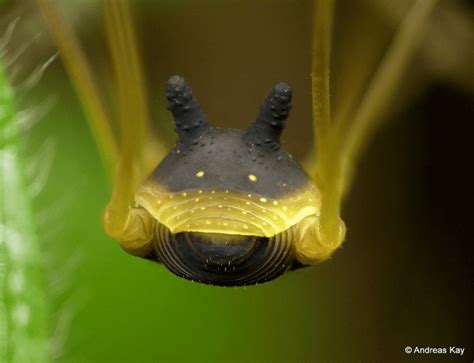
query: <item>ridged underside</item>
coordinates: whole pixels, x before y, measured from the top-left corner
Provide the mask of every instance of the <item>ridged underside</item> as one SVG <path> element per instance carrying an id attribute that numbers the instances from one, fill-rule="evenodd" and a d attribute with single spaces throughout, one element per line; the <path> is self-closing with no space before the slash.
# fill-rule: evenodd
<path id="1" fill-rule="evenodd" d="M 266 282 L 276 278 L 292 267 L 294 258 L 293 241 L 295 229 L 291 228 L 271 238 L 254 236 L 232 235 L 185 232 L 173 234 L 164 225 L 158 224 L 156 234 L 156 241 L 154 247 L 155 252 L 160 261 L 173 273 L 183 278 L 207 284 L 226 286 L 236 286 L 249 285 Z"/>
<path id="2" fill-rule="evenodd" d="M 296 193 L 277 199 L 249 193 L 245 194 L 227 190 L 190 190 L 172 193 L 159 188 L 155 185 L 144 185 L 136 195 L 136 203 L 143 207 L 160 223 L 164 225 L 175 234 L 186 232 L 219 233 L 234 235 L 242 235 L 268 237 L 272 237 L 285 231 L 310 215 L 318 215 L 320 208 L 320 194 L 318 189 L 312 185 Z"/>

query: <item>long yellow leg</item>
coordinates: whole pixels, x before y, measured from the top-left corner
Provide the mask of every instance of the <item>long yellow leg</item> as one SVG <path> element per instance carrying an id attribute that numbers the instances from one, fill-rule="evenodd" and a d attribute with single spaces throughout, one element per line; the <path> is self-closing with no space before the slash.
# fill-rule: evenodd
<path id="1" fill-rule="evenodd" d="M 350 127 L 346 130 L 339 129 L 339 133 L 336 137 L 338 141 L 342 141 L 343 145 L 339 158 L 343 169 L 341 177 L 343 185 L 343 196 L 351 183 L 353 168 L 363 151 L 374 135 L 381 127 L 385 118 L 384 112 L 391 101 L 395 90 L 398 86 L 403 75 L 424 34 L 424 27 L 437 0 L 417 0 L 413 5 L 399 27 L 389 48 L 384 56 L 355 113 Z"/>
<path id="2" fill-rule="evenodd" d="M 122 132 L 122 143 L 126 142 L 123 137 L 128 138 L 133 146 L 134 160 L 140 167 L 140 180 L 150 172 L 166 154 L 167 139 L 160 134 L 155 134 L 152 129 L 150 120 L 148 100 L 140 58 L 139 51 L 135 38 L 134 27 L 129 4 L 127 0 L 103 0 L 103 6 L 104 20 L 106 25 L 107 37 L 113 61 L 118 89 L 116 101 L 119 109 L 119 122 Z"/>
<path id="3" fill-rule="evenodd" d="M 325 143 L 331 124 L 330 83 L 330 60 L 332 23 L 334 8 L 334 0 L 316 0 L 314 4 L 313 28 L 312 67 L 311 77 L 312 83 L 312 101 L 313 131 L 314 142 L 316 153 L 320 154 L 324 153 Z"/>
<path id="4" fill-rule="evenodd" d="M 98 88 L 93 78 L 92 72 L 77 38 L 69 25 L 60 16 L 56 1 L 52 0 L 36 0 L 45 18 L 50 31 L 54 38 L 59 49 L 60 53 L 73 84 L 79 96 L 83 106 L 87 114 L 90 128 L 100 152 L 106 168 L 110 177 L 113 173 L 118 157 L 118 146 L 117 141 L 112 131 L 111 123 Z"/>
<path id="5" fill-rule="evenodd" d="M 39 5 L 48 23 L 50 29 L 58 45 L 61 54 L 74 85 L 89 116 L 90 127 L 103 156 L 107 170 L 112 177 L 114 185 L 111 200 L 104 215 L 104 227 L 110 235 L 120 240 L 123 247 L 131 253 L 141 255 L 147 254 L 150 248 L 149 243 L 153 235 L 153 220 L 142 208 L 130 208 L 137 185 L 143 178 L 148 168 L 144 163 L 143 151 L 145 142 L 151 134 L 149 126 L 148 107 L 138 55 L 127 1 L 118 1 L 108 0 L 104 1 L 104 13 L 110 50 L 115 72 L 116 88 L 116 101 L 118 106 L 120 141 L 119 143 L 112 132 L 111 121 L 106 111 L 98 88 L 93 79 L 92 73 L 73 30 L 61 19 L 56 3 L 51 0 L 38 0 Z"/>
<path id="6" fill-rule="evenodd" d="M 331 133 L 333 126 L 331 118 L 330 85 L 330 59 L 332 24 L 334 8 L 334 0 L 315 0 L 314 7 L 313 28 L 312 75 L 313 129 L 314 140 L 316 155 L 312 158 L 317 167 L 310 170 L 310 175 L 318 186 L 321 192 L 322 201 L 321 208 L 321 214 L 319 218 L 309 218 L 302 222 L 299 227 L 301 238 L 296 247 L 299 260 L 303 263 L 308 264 L 328 258 L 334 249 L 343 242 L 345 234 L 345 225 L 339 217 L 340 205 L 331 203 L 330 197 L 333 186 L 328 175 L 331 171 L 333 150 L 334 144 L 331 143 Z"/>
<path id="7" fill-rule="evenodd" d="M 353 169 L 362 151 L 381 124 L 383 112 L 390 100 L 394 90 L 397 86 L 421 38 L 423 26 L 437 0 L 417 0 L 400 26 L 393 40 L 373 78 L 349 127 L 345 130 L 337 124 L 328 123 L 321 112 L 314 112 L 314 116 L 319 115 L 322 119 L 321 131 L 316 130 L 319 126 L 319 119 L 314 119 L 315 134 L 320 136 L 315 140 L 322 144 L 317 148 L 319 152 L 316 172 L 314 176 L 315 181 L 321 189 L 322 197 L 322 204 L 319 218 L 309 219 L 301 223 L 300 230 L 301 236 L 297 246 L 297 253 L 300 260 L 305 263 L 314 263 L 328 258 L 333 251 L 338 248 L 344 239 L 345 231 L 344 225 L 340 218 L 340 210 L 343 198 L 349 186 Z M 328 20 L 319 19 L 325 12 L 315 13 L 315 21 L 319 21 L 327 26 L 315 27 L 315 31 L 324 33 L 330 31 Z M 329 54 L 329 42 L 319 42 L 315 44 L 314 56 L 321 54 Z M 324 104 L 325 100 L 319 91 L 313 89 L 313 102 Z M 329 80 L 312 84 L 324 88 Z M 318 70 L 323 75 L 329 75 L 328 70 L 322 67 Z M 319 106 L 313 104 L 313 109 L 324 109 Z M 329 64 L 329 62 L 315 62 L 312 64 Z M 323 35 L 316 35 L 314 39 L 319 39 Z M 341 123 L 347 124 L 347 120 L 340 120 Z M 322 45 L 326 49 L 319 49 Z"/>
<path id="8" fill-rule="evenodd" d="M 138 208 L 129 208 L 133 202 L 135 190 L 144 177 L 146 168 L 143 155 L 144 141 L 150 133 L 149 126 L 148 104 L 144 90 L 141 70 L 138 60 L 138 53 L 134 38 L 133 29 L 129 13 L 127 1 L 104 0 L 103 10 L 108 42 L 115 75 L 116 102 L 118 110 L 118 121 L 120 132 L 120 141 L 121 151 L 111 199 L 104 216 L 104 224 L 107 232 L 112 236 L 118 239 L 126 250 L 134 254 L 143 255 L 149 252 L 150 247 L 149 243 L 153 236 L 153 220 L 145 210 Z"/>

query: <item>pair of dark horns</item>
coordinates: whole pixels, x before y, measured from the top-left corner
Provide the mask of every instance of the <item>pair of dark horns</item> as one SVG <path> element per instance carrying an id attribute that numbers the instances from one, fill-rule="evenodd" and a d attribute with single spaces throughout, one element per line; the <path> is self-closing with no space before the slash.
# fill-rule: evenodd
<path id="1" fill-rule="evenodd" d="M 168 109 L 172 112 L 175 122 L 180 142 L 185 143 L 194 139 L 212 127 L 200 107 L 189 86 L 183 78 L 175 75 L 169 79 L 167 89 L 167 97 L 169 102 Z M 260 110 L 260 112 L 256 120 L 245 132 L 245 136 L 253 141 L 272 142 L 279 142 L 279 138 L 289 114 L 291 107 L 292 90 L 286 83 L 278 83 L 272 89 L 266 98 Z"/>

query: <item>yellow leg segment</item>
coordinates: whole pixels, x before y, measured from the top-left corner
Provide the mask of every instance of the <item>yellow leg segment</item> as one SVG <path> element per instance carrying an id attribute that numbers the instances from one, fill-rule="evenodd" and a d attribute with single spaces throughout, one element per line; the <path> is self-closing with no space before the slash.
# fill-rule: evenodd
<path id="1" fill-rule="evenodd" d="M 154 220 L 144 209 L 131 207 L 134 203 L 134 195 L 137 186 L 156 165 L 151 165 L 161 159 L 166 153 L 164 140 L 153 138 L 148 113 L 148 105 L 131 16 L 128 1 L 103 0 L 104 19 L 106 25 L 107 39 L 114 68 L 118 124 L 120 132 L 118 141 L 112 131 L 112 121 L 109 116 L 96 83 L 93 78 L 92 71 L 81 48 L 72 28 L 60 17 L 57 0 L 36 0 L 46 19 L 52 34 L 57 42 L 63 60 L 89 117 L 91 129 L 104 159 L 106 167 L 114 185 L 111 200 L 103 216 L 103 223 L 107 233 L 118 240 L 123 248 L 132 254 L 142 256 L 149 254 L 154 233 Z"/>
<path id="2" fill-rule="evenodd" d="M 324 260 L 342 243 L 345 235 L 345 227 L 340 218 L 341 205 L 351 182 L 353 170 L 364 148 L 376 130 L 380 128 L 384 110 L 389 102 L 415 50 L 422 35 L 422 28 L 437 0 L 416 0 L 406 16 L 387 51 L 350 123 L 341 120 L 331 124 L 329 98 L 322 95 L 318 87 L 328 92 L 329 74 L 327 70 L 328 60 L 313 61 L 316 66 L 313 72 L 319 72 L 319 78 L 313 76 L 313 110 L 314 124 L 317 146 L 317 169 L 313 175 L 313 179 L 321 191 L 322 199 L 320 215 L 302 222 L 300 228 L 300 238 L 296 245 L 298 258 L 302 263 L 309 264 Z M 314 39 L 321 40 L 314 43 L 313 57 L 329 54 L 330 32 L 329 21 L 320 18 L 326 9 L 328 20 L 330 13 L 328 5 L 319 0 L 315 20 L 323 25 L 316 27 Z"/>
<path id="3" fill-rule="evenodd" d="M 121 153 L 117 168 L 111 200 L 105 212 L 103 220 L 104 226 L 108 234 L 118 240 L 123 248 L 128 252 L 135 255 L 143 256 L 149 253 L 151 248 L 151 241 L 154 235 L 154 220 L 144 209 L 130 207 L 134 202 L 134 195 L 137 187 L 144 177 L 145 171 L 143 151 L 143 144 L 150 132 L 147 128 L 148 122 L 148 110 L 137 53 L 127 1 L 119 1 L 105 0 L 103 4 L 104 17 L 107 33 L 107 38 L 115 75 L 116 102 L 119 111 L 118 115 Z"/>
<path id="4" fill-rule="evenodd" d="M 329 239 L 324 236 L 321 226 L 319 218 L 313 215 L 306 218 L 299 223 L 297 227 L 297 236 L 295 244 L 295 250 L 297 261 L 304 265 L 313 265 L 317 263 L 322 262 L 328 259 L 336 249 L 340 247 L 345 238 L 346 232 L 346 228 L 344 223 L 340 218 L 338 219 L 337 234 L 336 238 Z"/>
<path id="5" fill-rule="evenodd" d="M 118 240 L 123 249 L 133 255 L 143 257 L 147 255 L 151 252 L 152 247 L 151 243 L 154 237 L 154 230 L 155 224 L 154 220 L 148 212 L 142 208 L 130 208 L 123 217 L 123 210 L 116 211 L 113 205 L 109 204 L 103 216 L 103 225 L 108 235 Z"/>
<path id="6" fill-rule="evenodd" d="M 37 0 L 38 5 L 44 16 L 50 31 L 55 40 L 60 52 L 61 57 L 75 89 L 79 96 L 86 113 L 90 128 L 103 160 L 109 176 L 113 175 L 118 156 L 118 148 L 117 141 L 113 133 L 112 128 L 111 121 L 107 112 L 98 86 L 95 81 L 89 64 L 84 54 L 74 31 L 67 22 L 62 19 L 58 6 L 58 1 L 54 0 Z"/>

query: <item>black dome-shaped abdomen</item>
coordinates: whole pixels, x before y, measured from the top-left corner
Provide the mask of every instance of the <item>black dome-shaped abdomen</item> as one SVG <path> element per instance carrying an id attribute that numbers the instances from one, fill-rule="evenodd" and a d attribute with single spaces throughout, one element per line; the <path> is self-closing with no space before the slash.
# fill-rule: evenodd
<path id="1" fill-rule="evenodd" d="M 252 143 L 244 138 L 246 130 L 226 129 L 211 129 L 199 137 L 192 146 L 176 145 L 153 173 L 149 180 L 150 183 L 158 185 L 172 192 L 191 190 L 232 190 L 238 192 L 255 194 L 268 197 L 277 198 L 293 193 L 307 186 L 310 182 L 304 171 L 279 144 Z"/>

